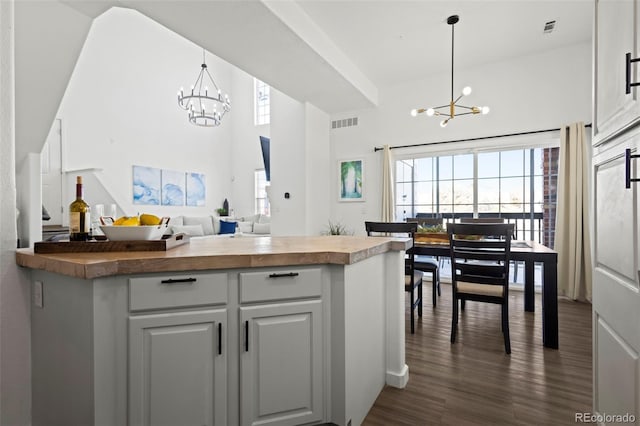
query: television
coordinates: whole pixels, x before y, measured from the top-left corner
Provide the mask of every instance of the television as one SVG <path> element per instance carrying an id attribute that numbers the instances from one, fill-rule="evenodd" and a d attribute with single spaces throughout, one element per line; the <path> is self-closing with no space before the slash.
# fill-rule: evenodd
<path id="1" fill-rule="evenodd" d="M 269 183 L 270 179 L 270 140 L 268 137 L 260 136 L 260 141 L 263 159 L 266 177 L 266 179 Z"/>

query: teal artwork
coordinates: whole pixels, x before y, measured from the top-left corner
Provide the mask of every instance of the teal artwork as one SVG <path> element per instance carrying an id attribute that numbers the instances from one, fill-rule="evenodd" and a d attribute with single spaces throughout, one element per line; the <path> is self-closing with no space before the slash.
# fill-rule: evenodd
<path id="1" fill-rule="evenodd" d="M 363 188 L 363 160 L 351 160 L 347 161 L 340 161 L 340 201 L 364 201 Z"/>

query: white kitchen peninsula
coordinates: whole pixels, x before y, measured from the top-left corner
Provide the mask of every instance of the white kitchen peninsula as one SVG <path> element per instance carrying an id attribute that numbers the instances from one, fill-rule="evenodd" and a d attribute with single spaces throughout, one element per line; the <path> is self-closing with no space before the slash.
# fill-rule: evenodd
<path id="1" fill-rule="evenodd" d="M 16 263 L 31 269 L 31 280 L 37 291 L 42 286 L 42 306 L 32 306 L 32 359 L 33 425 L 136 425 L 243 425 L 266 424 L 289 425 L 330 422 L 340 425 L 360 424 L 385 384 L 404 388 L 408 378 L 404 349 L 404 318 L 403 257 L 411 240 L 375 237 L 327 236 L 200 239 L 167 251 L 91 253 L 36 254 L 30 249 L 17 250 Z"/>

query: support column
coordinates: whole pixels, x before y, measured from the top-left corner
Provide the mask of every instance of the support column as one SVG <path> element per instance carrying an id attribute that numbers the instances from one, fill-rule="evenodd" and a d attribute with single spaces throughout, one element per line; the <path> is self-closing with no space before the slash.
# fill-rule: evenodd
<path id="1" fill-rule="evenodd" d="M 15 37 L 14 0 L 1 0 L 0 5 L 0 200 L 0 283 L 0 425 L 30 424 L 31 397 L 30 380 L 30 317 L 29 304 L 30 288 L 26 273 L 19 269 L 15 262 L 15 251 L 17 243 L 15 154 Z"/>

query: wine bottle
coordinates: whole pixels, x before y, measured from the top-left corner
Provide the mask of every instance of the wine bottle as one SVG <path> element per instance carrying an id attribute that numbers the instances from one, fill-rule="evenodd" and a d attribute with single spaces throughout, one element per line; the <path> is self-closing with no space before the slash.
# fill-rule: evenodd
<path id="1" fill-rule="evenodd" d="M 69 238 L 72 241 L 85 241 L 89 240 L 90 234 L 90 207 L 83 199 L 83 190 L 82 177 L 77 175 L 76 186 L 76 199 L 69 205 L 69 229 L 70 233 Z"/>

